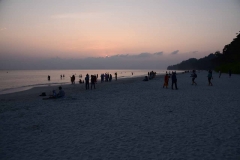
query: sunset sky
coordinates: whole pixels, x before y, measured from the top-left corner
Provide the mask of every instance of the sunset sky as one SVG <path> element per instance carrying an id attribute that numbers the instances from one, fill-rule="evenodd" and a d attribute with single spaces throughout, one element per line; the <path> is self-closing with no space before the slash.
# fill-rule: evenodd
<path id="1" fill-rule="evenodd" d="M 29 0 L 0 0 L 0 59 L 8 58 L 8 60 L 25 57 L 26 58 L 76 58 L 99 57 L 113 56 L 119 54 L 126 54 L 133 55 L 143 53 L 150 53 L 163 52 L 164 56 L 176 54 L 188 57 L 197 57 L 205 56 L 212 52 L 223 49 L 224 45 L 230 43 L 240 29 L 240 0 L 131 0 Z"/>

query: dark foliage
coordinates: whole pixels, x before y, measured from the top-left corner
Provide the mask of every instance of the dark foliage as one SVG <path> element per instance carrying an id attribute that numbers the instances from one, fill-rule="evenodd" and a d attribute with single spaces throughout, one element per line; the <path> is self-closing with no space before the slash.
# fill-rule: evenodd
<path id="1" fill-rule="evenodd" d="M 170 66 L 168 66 L 167 70 L 194 70 L 192 69 L 199 70 L 205 70 L 214 69 L 217 71 L 221 70 L 223 72 L 227 72 L 231 69 L 233 73 L 240 73 L 240 34 L 237 34 L 237 37 L 233 39 L 233 41 L 229 44 L 224 46 L 222 53 L 221 53 L 218 51 L 213 54 L 214 53 L 209 54 L 209 55 L 199 59 L 193 58 L 191 58 L 178 64 Z"/>

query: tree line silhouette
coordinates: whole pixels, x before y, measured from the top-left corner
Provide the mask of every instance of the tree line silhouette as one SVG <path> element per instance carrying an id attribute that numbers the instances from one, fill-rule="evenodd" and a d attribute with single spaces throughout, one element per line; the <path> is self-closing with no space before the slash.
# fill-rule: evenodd
<path id="1" fill-rule="evenodd" d="M 211 69 L 212 70 L 224 72 L 228 72 L 230 69 L 233 73 L 240 74 L 240 30 L 239 33 L 236 33 L 237 35 L 230 44 L 224 46 L 222 53 L 219 51 L 217 51 L 208 55 L 203 58 L 198 59 L 194 58 L 191 58 L 180 63 L 175 65 L 168 66 L 167 69 L 170 70 L 194 70 L 192 69 L 199 70 L 207 70 Z"/>

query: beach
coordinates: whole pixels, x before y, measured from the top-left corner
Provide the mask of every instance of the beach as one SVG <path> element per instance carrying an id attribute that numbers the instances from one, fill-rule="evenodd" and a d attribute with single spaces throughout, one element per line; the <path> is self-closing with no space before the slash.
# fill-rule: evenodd
<path id="1" fill-rule="evenodd" d="M 212 82 L 214 86 L 208 86 L 207 76 L 207 72 L 201 71 L 196 79 L 197 86 L 191 85 L 191 78 L 189 73 L 181 74 L 177 74 L 178 84 L 179 90 L 171 90 L 170 84 L 168 89 L 162 88 L 164 80 L 162 75 L 158 76 L 152 80 L 146 82 L 142 81 L 143 77 L 120 79 L 122 80 L 100 83 L 96 84 L 96 89 L 85 90 L 84 84 L 66 85 L 62 86 L 66 94 L 65 98 L 50 100 L 44 100 L 39 96 L 42 92 L 46 92 L 48 96 L 53 89 L 58 90 L 56 86 L 37 87 L 26 91 L 0 95 L 0 159 L 8 160 L 23 159 L 27 160 L 37 159 L 41 160 L 48 159 L 74 159 L 79 160 L 96 159 L 134 159 L 138 160 L 143 159 L 219 159 L 240 159 L 240 100 L 239 96 L 240 90 L 240 75 L 233 75 L 230 79 L 227 74 L 222 74 L 221 78 L 218 78 L 218 74 L 214 72 Z"/>

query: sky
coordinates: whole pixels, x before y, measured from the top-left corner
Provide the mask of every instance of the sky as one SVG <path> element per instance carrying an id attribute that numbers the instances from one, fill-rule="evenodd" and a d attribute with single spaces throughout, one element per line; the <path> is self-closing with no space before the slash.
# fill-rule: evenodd
<path id="1" fill-rule="evenodd" d="M 150 68 L 154 67 L 159 68 L 165 68 L 169 65 L 177 63 L 189 58 L 200 58 L 216 51 L 221 51 L 225 45 L 230 43 L 240 29 L 240 0 L 129 0 L 24 0 L 0 0 L 0 69 L 46 69 L 57 68 L 62 69 L 66 68 L 73 69 L 89 68 L 94 69 L 101 68 Z"/>

